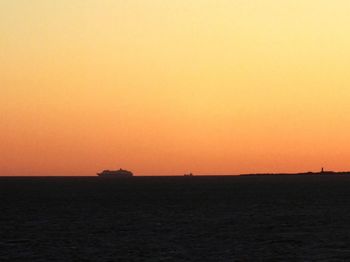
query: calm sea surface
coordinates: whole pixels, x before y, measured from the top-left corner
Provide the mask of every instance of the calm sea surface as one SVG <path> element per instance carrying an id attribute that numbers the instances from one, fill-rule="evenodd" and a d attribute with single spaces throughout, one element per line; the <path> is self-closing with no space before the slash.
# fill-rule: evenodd
<path id="1" fill-rule="evenodd" d="M 253 177 L 135 177 L 128 179 L 115 179 L 94 177 L 8 178 L 0 178 L 0 261 L 350 261 L 350 176 L 258 176 Z"/>

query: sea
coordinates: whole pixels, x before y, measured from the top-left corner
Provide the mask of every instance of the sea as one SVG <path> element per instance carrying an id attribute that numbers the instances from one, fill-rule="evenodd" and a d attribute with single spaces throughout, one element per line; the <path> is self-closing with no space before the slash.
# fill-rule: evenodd
<path id="1" fill-rule="evenodd" d="M 350 261 L 350 175 L 271 175 L 269 176 L 224 176 L 158 177 L 109 178 L 95 177 L 0 177 L 0 261 L 262 261 Z"/>

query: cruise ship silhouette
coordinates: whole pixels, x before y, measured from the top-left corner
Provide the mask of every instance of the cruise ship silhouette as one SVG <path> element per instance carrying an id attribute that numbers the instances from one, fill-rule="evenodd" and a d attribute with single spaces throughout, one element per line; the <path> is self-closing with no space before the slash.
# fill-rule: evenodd
<path id="1" fill-rule="evenodd" d="M 104 177 L 132 177 L 133 175 L 133 173 L 132 172 L 127 170 L 120 169 L 118 170 L 104 170 L 101 172 L 96 174 L 99 176 Z"/>

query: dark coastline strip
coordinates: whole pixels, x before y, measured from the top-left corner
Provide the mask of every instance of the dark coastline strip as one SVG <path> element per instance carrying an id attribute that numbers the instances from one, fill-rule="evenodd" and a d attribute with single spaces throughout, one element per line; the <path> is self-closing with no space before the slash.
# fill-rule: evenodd
<path id="1" fill-rule="evenodd" d="M 240 176 L 278 176 L 295 175 L 323 175 L 350 175 L 350 171 L 338 172 L 330 171 L 327 171 L 323 172 L 312 172 L 294 173 L 258 173 L 244 174 L 240 174 Z"/>

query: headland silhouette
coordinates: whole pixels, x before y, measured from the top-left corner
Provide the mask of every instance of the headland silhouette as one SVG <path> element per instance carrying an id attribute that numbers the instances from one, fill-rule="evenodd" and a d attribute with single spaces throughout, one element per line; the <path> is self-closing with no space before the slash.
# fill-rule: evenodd
<path id="1" fill-rule="evenodd" d="M 320 171 L 316 172 L 308 171 L 308 172 L 290 173 L 254 173 L 240 174 L 240 176 L 249 176 L 274 175 L 350 175 L 350 171 L 336 171 L 324 170 L 323 166 Z"/>

